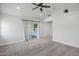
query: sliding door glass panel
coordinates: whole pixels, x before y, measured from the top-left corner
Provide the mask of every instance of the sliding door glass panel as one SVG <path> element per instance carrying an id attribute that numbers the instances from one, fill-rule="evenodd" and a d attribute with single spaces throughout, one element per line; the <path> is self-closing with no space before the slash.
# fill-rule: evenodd
<path id="1" fill-rule="evenodd" d="M 24 27 L 25 39 L 27 40 L 38 39 L 39 37 L 39 24 L 38 26 L 39 22 L 29 21 L 24 21 Z"/>

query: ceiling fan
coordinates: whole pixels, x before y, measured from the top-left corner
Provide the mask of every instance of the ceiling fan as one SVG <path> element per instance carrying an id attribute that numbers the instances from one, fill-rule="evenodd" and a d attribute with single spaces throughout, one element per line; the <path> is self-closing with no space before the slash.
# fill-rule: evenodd
<path id="1" fill-rule="evenodd" d="M 38 8 L 40 8 L 40 11 L 43 12 L 43 9 L 41 8 L 50 8 L 52 6 L 42 5 L 45 3 L 41 3 L 35 4 L 37 3 L 31 3 L 36 6 L 36 7 L 31 10 L 34 10 Z"/>

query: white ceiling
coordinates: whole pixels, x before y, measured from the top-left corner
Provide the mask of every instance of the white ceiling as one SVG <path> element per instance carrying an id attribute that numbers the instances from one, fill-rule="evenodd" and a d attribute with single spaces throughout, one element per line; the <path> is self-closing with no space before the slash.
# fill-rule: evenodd
<path id="1" fill-rule="evenodd" d="M 44 5 L 50 5 L 52 7 L 50 8 L 43 8 L 43 12 L 40 11 L 39 8 L 38 8 L 34 10 L 31 9 L 35 7 L 36 7 L 36 6 L 30 3 L 4 3 L 2 4 L 1 5 L 1 12 L 12 15 L 20 16 L 31 19 L 37 19 L 41 20 L 47 17 L 48 14 L 52 14 L 50 13 L 53 12 L 53 4 L 44 3 L 46 4 Z M 16 7 L 20 7 L 20 10 L 17 10 Z M 42 14 L 40 17 L 41 12 Z"/>
<path id="2" fill-rule="evenodd" d="M 42 12 L 38 9 L 40 8 L 38 8 L 34 10 L 31 9 L 37 6 L 30 4 L 32 3 L 3 3 L 1 4 L 0 5 L 1 7 L 0 8 L 1 12 L 7 14 L 18 16 L 19 16 L 23 17 L 27 19 L 32 19 L 30 20 L 35 19 L 42 20 L 48 17 L 49 14 L 53 14 L 53 13 L 57 8 L 61 8 L 58 6 L 63 6 L 63 8 L 65 8 L 69 7 L 69 5 L 73 7 L 74 4 L 63 4 L 49 3 L 43 3 L 46 5 L 50 5 L 52 7 L 50 8 L 43 8 L 44 11 Z M 17 10 L 16 7 L 20 7 L 20 10 Z M 42 14 L 40 17 L 41 12 Z"/>

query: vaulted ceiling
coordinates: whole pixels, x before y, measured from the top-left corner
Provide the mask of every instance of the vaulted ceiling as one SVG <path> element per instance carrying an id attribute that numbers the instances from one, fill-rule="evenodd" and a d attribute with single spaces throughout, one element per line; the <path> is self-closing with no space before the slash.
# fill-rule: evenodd
<path id="1" fill-rule="evenodd" d="M 50 8 L 43 8 L 44 11 L 42 12 L 38 9 L 40 8 L 38 8 L 34 10 L 31 9 L 35 7 L 36 7 L 36 6 L 30 3 L 5 3 L 1 4 L 1 12 L 8 14 L 13 15 L 19 16 L 31 19 L 31 18 L 34 19 L 39 19 L 39 20 L 43 19 L 49 15 L 49 13 L 50 15 L 52 11 L 53 13 L 53 4 L 46 4 L 45 2 L 45 5 L 50 5 L 52 7 Z M 18 8 L 20 7 L 20 9 L 18 11 L 17 8 Z M 42 15 L 41 16 L 41 14 L 42 14 Z"/>
<path id="2" fill-rule="evenodd" d="M 56 10 L 60 9 L 58 8 L 62 9 L 62 12 L 64 8 L 66 8 L 72 7 L 76 4 L 63 4 L 49 3 L 44 3 L 44 5 L 50 5 L 52 7 L 50 8 L 43 8 L 43 12 L 40 11 L 39 8 L 38 8 L 34 10 L 31 9 L 35 7 L 36 7 L 36 6 L 30 3 L 2 3 L 1 5 L 0 3 L 1 8 L 0 9 L 2 13 L 13 15 L 23 17 L 27 19 L 32 19 L 30 20 L 35 19 L 42 20 L 46 18 L 46 16 L 47 18 L 50 13 L 52 15 L 55 11 Z M 63 9 L 60 7 L 61 5 L 63 8 Z"/>

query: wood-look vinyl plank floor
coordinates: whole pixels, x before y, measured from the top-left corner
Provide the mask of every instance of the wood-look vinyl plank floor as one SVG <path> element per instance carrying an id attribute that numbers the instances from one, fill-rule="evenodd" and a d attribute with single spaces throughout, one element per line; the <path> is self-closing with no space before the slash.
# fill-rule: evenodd
<path id="1" fill-rule="evenodd" d="M 27 41 L 18 42 L 18 43 L 8 45 L 4 46 L 1 46 L 0 49 L 0 55 L 3 56 L 79 56 L 79 48 L 74 47 L 59 43 L 54 41 L 50 38 L 40 38 L 42 39 L 32 40 L 27 42 Z"/>

